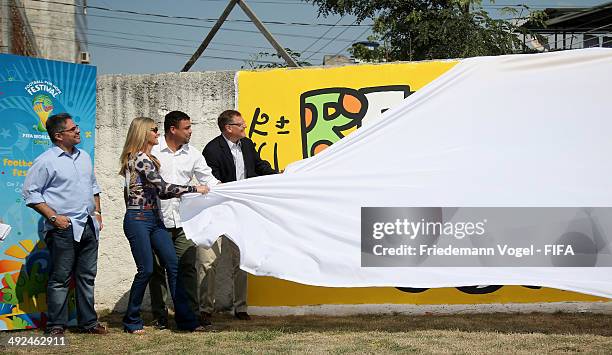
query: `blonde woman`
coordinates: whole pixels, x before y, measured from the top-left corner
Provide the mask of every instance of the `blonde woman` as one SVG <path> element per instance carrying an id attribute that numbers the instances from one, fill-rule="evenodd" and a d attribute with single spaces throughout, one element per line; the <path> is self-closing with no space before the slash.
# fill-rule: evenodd
<path id="1" fill-rule="evenodd" d="M 124 232 L 128 240 L 137 268 L 137 272 L 131 287 L 127 310 L 123 319 L 124 331 L 137 334 L 144 333 L 140 310 L 144 294 L 153 270 L 153 252 L 157 255 L 166 270 L 170 292 L 175 306 L 175 319 L 179 330 L 200 331 L 205 329 L 200 327 L 196 316 L 187 301 L 185 292 L 177 277 L 178 262 L 172 241 L 160 217 L 159 199 L 178 197 L 185 193 L 208 193 L 207 186 L 185 186 L 166 183 L 159 174 L 159 160 L 150 154 L 152 147 L 158 144 L 159 133 L 157 125 L 152 119 L 145 117 L 137 117 L 131 123 L 120 159 L 121 164 L 120 175 L 124 176 L 126 181 L 125 199 L 127 208 L 123 224 Z"/>

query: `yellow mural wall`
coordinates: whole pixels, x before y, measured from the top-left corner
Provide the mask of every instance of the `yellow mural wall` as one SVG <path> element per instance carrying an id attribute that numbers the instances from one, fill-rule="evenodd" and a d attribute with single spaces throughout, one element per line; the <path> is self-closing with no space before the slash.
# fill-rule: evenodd
<path id="1" fill-rule="evenodd" d="M 270 162 L 276 169 L 284 169 L 289 163 L 315 155 L 319 152 L 360 127 L 378 120 L 382 112 L 394 106 L 456 65 L 458 61 L 433 61 L 429 62 L 347 66 L 330 68 L 282 69 L 262 71 L 240 71 L 237 75 L 237 107 L 248 124 L 247 135 L 255 142 L 262 157 Z M 607 301 L 607 299 L 554 289 L 524 286 L 477 286 L 461 288 L 418 289 L 376 288 L 330 288 L 309 286 L 272 278 L 249 275 L 249 304 L 255 306 L 292 306 L 326 304 L 460 304 L 580 301 Z"/>

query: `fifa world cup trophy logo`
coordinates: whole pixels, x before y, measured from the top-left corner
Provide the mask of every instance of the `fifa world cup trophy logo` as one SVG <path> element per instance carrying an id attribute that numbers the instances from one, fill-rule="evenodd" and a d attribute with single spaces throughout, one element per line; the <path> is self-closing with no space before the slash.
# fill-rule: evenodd
<path id="1" fill-rule="evenodd" d="M 32 103 L 32 107 L 34 111 L 38 116 L 40 120 L 39 119 L 38 125 L 33 128 L 37 129 L 40 132 L 46 132 L 46 123 L 47 119 L 52 112 L 54 107 L 53 108 L 53 103 L 50 97 L 44 94 L 39 94 L 34 97 Z"/>

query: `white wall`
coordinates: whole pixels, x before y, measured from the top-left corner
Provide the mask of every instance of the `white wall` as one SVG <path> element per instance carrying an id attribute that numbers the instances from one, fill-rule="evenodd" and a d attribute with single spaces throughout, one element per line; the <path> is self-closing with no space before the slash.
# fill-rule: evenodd
<path id="1" fill-rule="evenodd" d="M 103 191 L 101 200 L 105 227 L 101 233 L 96 290 L 96 308 L 101 309 L 111 309 L 123 311 L 126 307 L 128 294 L 136 269 L 127 240 L 122 230 L 122 223 L 124 210 L 122 178 L 117 174 L 119 167 L 118 161 L 129 125 L 132 119 L 139 116 L 147 116 L 153 118 L 162 128 L 164 115 L 169 111 L 178 110 L 185 112 L 192 118 L 193 132 L 191 144 L 199 150 L 219 133 L 216 121 L 218 114 L 225 110 L 234 108 L 234 71 L 226 72 L 174 73 L 147 75 L 104 75 L 98 77 L 97 88 L 97 112 L 95 158 L 95 170 L 98 181 Z M 229 279 L 229 261 L 227 253 L 223 254 L 217 276 L 217 307 L 230 307 L 231 283 Z M 142 308 L 149 309 L 148 295 Z"/>

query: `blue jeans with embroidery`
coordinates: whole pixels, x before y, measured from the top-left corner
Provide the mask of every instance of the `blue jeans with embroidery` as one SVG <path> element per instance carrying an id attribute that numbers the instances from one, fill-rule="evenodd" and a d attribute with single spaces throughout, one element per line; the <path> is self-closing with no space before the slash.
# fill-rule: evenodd
<path id="1" fill-rule="evenodd" d="M 137 268 L 137 272 L 131 287 L 127 310 L 123 320 L 124 328 L 129 331 L 143 329 L 143 321 L 140 315 L 140 310 L 145 291 L 153 271 L 153 253 L 155 252 L 166 271 L 169 289 L 175 306 L 175 320 L 179 329 L 186 330 L 194 330 L 198 325 L 198 320 L 190 306 L 184 289 L 177 278 L 178 268 L 178 261 L 172 240 L 165 228 L 157 210 L 127 210 L 124 219 L 123 228 L 131 249 Z"/>

